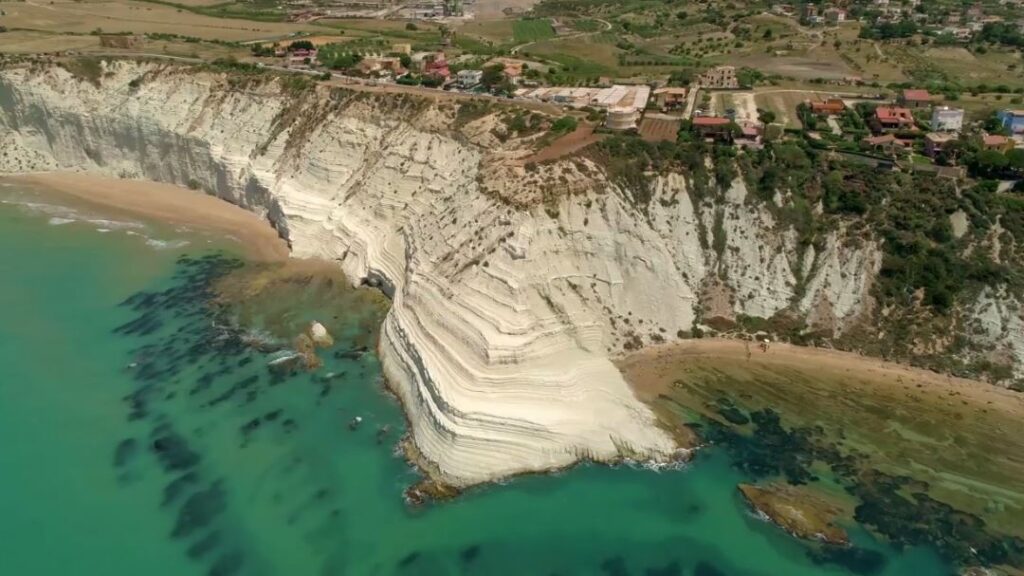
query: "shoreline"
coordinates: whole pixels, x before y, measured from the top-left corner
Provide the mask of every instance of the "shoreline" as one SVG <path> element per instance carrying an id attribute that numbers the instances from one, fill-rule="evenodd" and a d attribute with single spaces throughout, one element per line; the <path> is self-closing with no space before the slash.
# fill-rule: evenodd
<path id="1" fill-rule="evenodd" d="M 632 389 L 642 401 L 649 403 L 657 397 L 656 376 L 664 373 L 656 372 L 658 361 L 691 359 L 749 362 L 752 367 L 770 367 L 832 375 L 848 373 L 861 379 L 873 381 L 877 385 L 897 385 L 909 389 L 922 385 L 937 387 L 934 391 L 958 393 L 980 402 L 989 402 L 1000 409 L 1013 410 L 1024 419 L 1024 394 L 987 382 L 962 378 L 925 369 L 850 352 L 821 348 L 806 347 L 783 343 L 772 343 L 768 352 L 761 352 L 756 342 L 736 339 L 710 338 L 689 340 L 649 347 L 614 360 L 617 367 L 626 375 L 631 372 L 636 377 L 626 379 Z M 750 356 L 748 361 L 746 344 L 749 344 Z"/>
<path id="2" fill-rule="evenodd" d="M 25 185 L 44 195 L 58 196 L 92 207 L 153 220 L 164 224 L 179 225 L 215 234 L 236 245 L 249 259 L 259 262 L 279 262 L 288 259 L 290 251 L 286 242 L 267 221 L 245 208 L 211 195 L 170 184 L 144 180 L 124 180 L 75 172 L 41 172 L 28 174 L 3 175 L 4 181 Z"/>

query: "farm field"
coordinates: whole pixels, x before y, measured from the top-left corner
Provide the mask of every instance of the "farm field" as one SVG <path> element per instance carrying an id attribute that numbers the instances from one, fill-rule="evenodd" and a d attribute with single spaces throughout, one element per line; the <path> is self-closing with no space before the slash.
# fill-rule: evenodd
<path id="1" fill-rule="evenodd" d="M 210 40 L 239 41 L 284 37 L 296 32 L 323 32 L 323 27 L 298 23 L 264 22 L 206 16 L 164 5 L 126 0 L 98 1 L 83 1 L 79 2 L 56 0 L 49 4 L 31 4 L 24 2 L 1 2 L 0 9 L 6 13 L 0 20 L 0 24 L 11 29 L 43 30 L 51 32 L 87 34 L 98 30 L 107 33 L 158 33 L 197 37 Z"/>
<path id="2" fill-rule="evenodd" d="M 549 20 L 545 19 L 524 19 L 513 22 L 513 32 L 514 40 L 520 43 L 540 41 L 555 37 L 555 32 Z"/>
<path id="3" fill-rule="evenodd" d="M 511 43 L 514 39 L 513 26 L 515 22 L 507 19 L 500 20 L 473 20 L 467 21 L 459 25 L 457 29 L 458 34 L 471 36 L 478 39 L 498 44 Z"/>
<path id="4" fill-rule="evenodd" d="M 99 40 L 98 36 L 80 35 L 57 35 L 44 32 L 14 30 L 0 35 L 0 53 L 15 54 L 27 54 L 47 52 L 54 52 L 72 50 L 80 51 L 99 48 Z"/>
<path id="5" fill-rule="evenodd" d="M 677 119 L 648 114 L 644 118 L 639 128 L 640 136 L 647 142 L 676 141 L 681 122 Z"/>

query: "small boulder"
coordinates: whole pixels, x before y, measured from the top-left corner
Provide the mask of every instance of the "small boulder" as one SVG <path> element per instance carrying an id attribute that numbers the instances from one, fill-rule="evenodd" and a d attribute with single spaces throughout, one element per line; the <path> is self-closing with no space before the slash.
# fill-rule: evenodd
<path id="1" fill-rule="evenodd" d="M 325 348 L 328 347 L 333 346 L 334 342 L 332 337 L 325 327 L 317 321 L 312 321 L 309 327 L 308 334 L 316 346 Z"/>

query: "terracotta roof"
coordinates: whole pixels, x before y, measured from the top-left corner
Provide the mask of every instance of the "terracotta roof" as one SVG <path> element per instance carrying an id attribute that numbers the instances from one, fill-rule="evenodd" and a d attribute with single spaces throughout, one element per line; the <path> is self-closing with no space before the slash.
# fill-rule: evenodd
<path id="1" fill-rule="evenodd" d="M 892 134 L 888 134 L 884 135 L 866 138 L 862 141 L 872 146 L 886 144 L 890 143 L 903 145 L 903 143 L 899 140 Z"/>
<path id="2" fill-rule="evenodd" d="M 653 93 L 656 95 L 661 94 L 666 94 L 681 95 L 685 96 L 687 93 L 687 89 L 684 87 L 664 87 L 655 89 Z"/>
<path id="3" fill-rule="evenodd" d="M 998 135 L 983 135 L 983 144 L 986 146 L 1003 146 L 1007 144 L 1010 140 L 1006 136 Z"/>
<path id="4" fill-rule="evenodd" d="M 840 112 L 845 110 L 845 105 L 841 99 L 830 99 L 823 102 L 811 102 L 811 108 L 813 112 Z"/>
<path id="5" fill-rule="evenodd" d="M 911 112 L 908 108 L 890 107 L 881 107 L 881 106 L 875 109 L 877 119 L 884 123 L 891 123 L 895 122 L 902 123 L 913 123 L 913 117 Z"/>
<path id="6" fill-rule="evenodd" d="M 931 101 L 931 94 L 926 90 L 920 89 L 907 89 L 903 91 L 903 98 L 907 101 Z"/>
<path id="7" fill-rule="evenodd" d="M 729 118 L 708 116 L 701 116 L 693 118 L 692 124 L 696 126 L 718 126 L 730 124 Z"/>

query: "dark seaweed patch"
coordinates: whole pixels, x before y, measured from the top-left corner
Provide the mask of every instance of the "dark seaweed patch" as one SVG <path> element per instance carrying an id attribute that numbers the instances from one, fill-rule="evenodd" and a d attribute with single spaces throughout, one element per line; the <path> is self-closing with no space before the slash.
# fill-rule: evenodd
<path id="1" fill-rule="evenodd" d="M 876 471 L 866 471 L 849 490 L 863 502 L 855 508 L 855 520 L 873 528 L 898 546 L 911 546 L 928 544 L 934 546 L 945 556 L 965 565 L 981 563 L 984 567 L 1006 564 L 1018 567 L 1024 566 L 1024 539 L 998 535 L 990 533 L 983 519 L 958 510 L 929 496 L 926 492 L 928 485 L 906 477 L 889 475 Z"/>
<path id="2" fill-rule="evenodd" d="M 810 467 L 817 461 L 826 464 L 844 488 L 861 502 L 855 509 L 855 520 L 883 536 L 895 546 L 932 546 L 947 560 L 962 566 L 995 566 L 1004 564 L 1024 568 L 1024 539 L 991 532 L 982 518 L 934 499 L 928 494 L 929 484 L 906 477 L 889 475 L 866 467 L 861 457 L 842 454 L 834 444 L 828 443 L 821 428 L 784 428 L 777 413 L 768 409 L 749 413 L 754 427 L 753 434 L 744 434 L 714 420 L 695 427 L 705 438 L 725 448 L 736 467 L 755 479 L 783 475 L 790 484 L 798 485 L 817 480 Z M 812 558 L 819 562 L 842 565 L 859 574 L 871 574 L 880 569 L 874 565 L 885 560 L 871 551 L 851 549 L 824 549 L 812 552 Z"/>
<path id="3" fill-rule="evenodd" d="M 171 536 L 177 538 L 190 536 L 199 530 L 208 527 L 216 517 L 223 513 L 226 508 L 226 496 L 220 482 L 215 482 L 209 488 L 192 494 L 185 502 L 180 509 L 176 523 Z"/>
<path id="4" fill-rule="evenodd" d="M 239 551 L 232 551 L 218 558 L 213 564 L 208 572 L 209 576 L 229 576 L 238 573 L 243 564 L 244 557 Z"/>
<path id="5" fill-rule="evenodd" d="M 682 576 L 683 572 L 679 562 L 675 561 L 661 567 L 650 567 L 645 570 L 645 576 Z"/>
<path id="6" fill-rule="evenodd" d="M 725 572 L 708 563 L 701 561 L 695 566 L 694 576 L 727 576 Z"/>
<path id="7" fill-rule="evenodd" d="M 857 547 L 823 546 L 822 548 L 808 551 L 808 557 L 819 565 L 830 564 L 838 565 L 855 574 L 863 576 L 868 576 L 880 573 L 885 567 L 887 562 L 883 554 L 879 552 Z"/>
<path id="8" fill-rule="evenodd" d="M 200 459 L 199 455 L 190 449 L 184 438 L 172 431 L 170 431 L 155 438 L 151 444 L 152 451 L 156 454 L 162 465 L 167 472 L 183 471 L 195 467 Z M 159 428 L 153 432 L 159 432 Z"/>
<path id="9" fill-rule="evenodd" d="M 628 576 L 630 573 L 624 559 L 620 556 L 616 556 L 605 559 L 600 566 L 602 572 L 609 576 Z"/>
<path id="10" fill-rule="evenodd" d="M 220 543 L 221 537 L 219 532 L 213 531 L 203 537 L 188 547 L 187 553 L 190 558 L 197 559 L 202 557 L 217 547 Z"/>
<path id="11" fill-rule="evenodd" d="M 476 560 L 480 553 L 480 545 L 473 545 L 463 549 L 460 553 L 460 558 L 462 562 L 466 563 L 470 563 Z"/>
<path id="12" fill-rule="evenodd" d="M 199 483 L 199 477 L 193 470 L 180 476 L 169 483 L 164 488 L 162 505 L 166 506 L 175 503 L 184 492 Z"/>
<path id="13" fill-rule="evenodd" d="M 408 554 L 401 559 L 398 563 L 398 567 L 402 569 L 408 568 L 416 562 L 420 557 L 420 552 L 415 551 Z"/>
<path id="14" fill-rule="evenodd" d="M 704 437 L 711 442 L 724 445 L 738 468 L 756 479 L 783 475 L 789 483 L 796 485 L 806 484 L 817 479 L 809 468 L 815 460 L 822 460 L 830 463 L 842 461 L 843 457 L 833 448 L 823 447 L 819 441 L 824 432 L 819 428 L 796 428 L 788 430 L 782 426 L 779 414 L 769 409 L 752 412 L 749 417 L 755 427 L 753 435 L 742 434 L 727 426 L 711 421 L 702 427 Z M 742 413 L 734 407 L 735 412 Z"/>
<path id="15" fill-rule="evenodd" d="M 120 468 L 128 464 L 129 461 L 134 458 L 138 451 L 138 442 L 133 438 L 128 438 L 121 441 L 116 447 L 114 457 L 114 463 L 115 467 Z"/>

